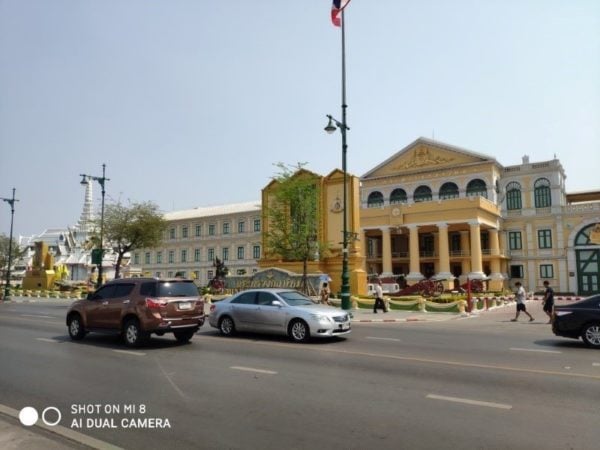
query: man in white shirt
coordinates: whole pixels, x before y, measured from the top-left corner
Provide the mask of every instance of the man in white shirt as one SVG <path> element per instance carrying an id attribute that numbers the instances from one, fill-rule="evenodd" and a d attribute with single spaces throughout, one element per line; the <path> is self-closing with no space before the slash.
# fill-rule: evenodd
<path id="1" fill-rule="evenodd" d="M 381 307 L 382 310 L 383 308 L 384 314 L 388 312 L 385 305 L 383 298 L 383 292 L 380 279 L 378 279 L 375 284 L 375 297 L 376 295 L 374 306 L 373 313 L 377 313 L 377 309 Z"/>
<path id="2" fill-rule="evenodd" d="M 535 321 L 531 314 L 527 312 L 525 304 L 526 293 L 525 290 L 520 282 L 516 282 L 514 286 L 518 288 L 515 294 L 516 306 L 516 315 L 514 319 L 511 319 L 511 321 L 515 322 L 517 321 L 521 311 L 525 313 L 530 318 L 529 321 Z"/>

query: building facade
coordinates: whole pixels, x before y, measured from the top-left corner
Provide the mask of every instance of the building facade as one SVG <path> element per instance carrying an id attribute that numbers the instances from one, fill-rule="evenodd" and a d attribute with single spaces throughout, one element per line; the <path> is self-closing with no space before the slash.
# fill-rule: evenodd
<path id="1" fill-rule="evenodd" d="M 492 157 L 421 137 L 362 176 L 360 205 L 361 238 L 366 244 L 366 269 L 368 273 L 388 276 L 403 275 L 409 285 L 429 276 L 446 280 L 446 287 L 451 288 L 470 279 L 487 279 L 490 291 L 511 287 L 519 280 L 530 290 L 541 290 L 546 279 L 559 291 L 584 295 L 599 292 L 600 267 L 599 262 L 600 242 L 596 242 L 594 232 L 600 222 L 600 191 L 581 194 L 567 194 L 565 190 L 565 173 L 558 159 L 534 163 L 524 156 L 522 164 L 504 167 Z"/>
<path id="2" fill-rule="evenodd" d="M 173 278 L 176 274 L 196 280 L 197 285 L 206 285 L 215 275 L 214 260 L 218 258 L 225 263 L 231 275 L 250 275 L 258 270 L 257 260 L 261 258 L 262 250 L 261 233 L 262 229 L 261 206 L 260 201 L 250 202 L 170 212 L 164 215 L 167 225 L 161 246 L 151 249 L 140 249 L 133 251 L 132 264 L 142 268 L 143 275 L 167 278 Z"/>

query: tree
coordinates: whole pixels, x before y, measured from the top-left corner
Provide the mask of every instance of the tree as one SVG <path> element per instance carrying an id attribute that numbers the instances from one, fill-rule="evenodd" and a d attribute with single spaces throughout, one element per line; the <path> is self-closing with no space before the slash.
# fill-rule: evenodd
<path id="1" fill-rule="evenodd" d="M 9 244 L 10 238 L 4 234 L 0 234 L 0 268 L 4 269 L 8 266 L 9 252 Z M 11 265 L 14 265 L 15 261 L 24 256 L 26 249 L 21 249 L 13 237 L 12 243 L 11 254 Z"/>
<path id="2" fill-rule="evenodd" d="M 277 182 L 272 191 L 272 196 L 263 207 L 267 210 L 268 225 L 266 233 L 266 242 L 269 253 L 280 257 L 285 261 L 303 261 L 303 290 L 307 292 L 307 275 L 308 261 L 323 255 L 328 248 L 327 244 L 319 241 L 319 228 L 320 214 L 319 203 L 320 193 L 319 178 L 312 173 L 303 169 L 304 163 L 299 163 L 295 166 L 289 166 L 279 162 L 276 166 L 280 171 L 272 178 Z"/>
<path id="3" fill-rule="evenodd" d="M 152 248 L 158 246 L 162 240 L 162 236 L 167 224 L 159 210 L 157 205 L 151 202 L 144 202 L 140 203 L 132 203 L 129 207 L 119 203 L 106 205 L 104 217 L 104 233 L 103 240 L 111 246 L 117 254 L 117 258 L 115 270 L 115 278 L 119 278 L 122 261 L 124 254 L 133 250 L 143 248 Z M 100 226 L 100 219 L 96 219 L 94 241 L 98 241 Z"/>

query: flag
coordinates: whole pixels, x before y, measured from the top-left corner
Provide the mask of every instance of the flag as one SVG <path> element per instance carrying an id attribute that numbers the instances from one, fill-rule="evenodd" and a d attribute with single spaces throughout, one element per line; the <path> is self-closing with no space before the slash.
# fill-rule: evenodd
<path id="1" fill-rule="evenodd" d="M 331 12 L 331 19 L 334 26 L 341 27 L 341 19 L 340 15 L 342 11 L 348 4 L 351 0 L 333 0 Z"/>

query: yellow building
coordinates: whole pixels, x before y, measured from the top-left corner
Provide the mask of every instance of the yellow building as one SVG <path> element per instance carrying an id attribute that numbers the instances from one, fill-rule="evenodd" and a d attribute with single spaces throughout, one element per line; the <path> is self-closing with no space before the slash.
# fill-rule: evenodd
<path id="1" fill-rule="evenodd" d="M 541 290 L 545 279 L 558 291 L 586 294 L 600 292 L 600 238 L 597 242 L 592 231 L 600 228 L 600 191 L 577 194 L 566 194 L 564 170 L 557 159 L 532 164 L 526 155 L 520 165 L 504 167 L 495 158 L 424 138 L 420 138 L 361 176 L 360 204 L 360 240 L 366 243 L 366 272 L 387 276 L 403 274 L 409 285 L 427 277 L 445 278 L 447 289 L 468 279 L 489 279 L 489 290 L 511 289 L 516 281 L 521 281 L 529 291 Z"/>

